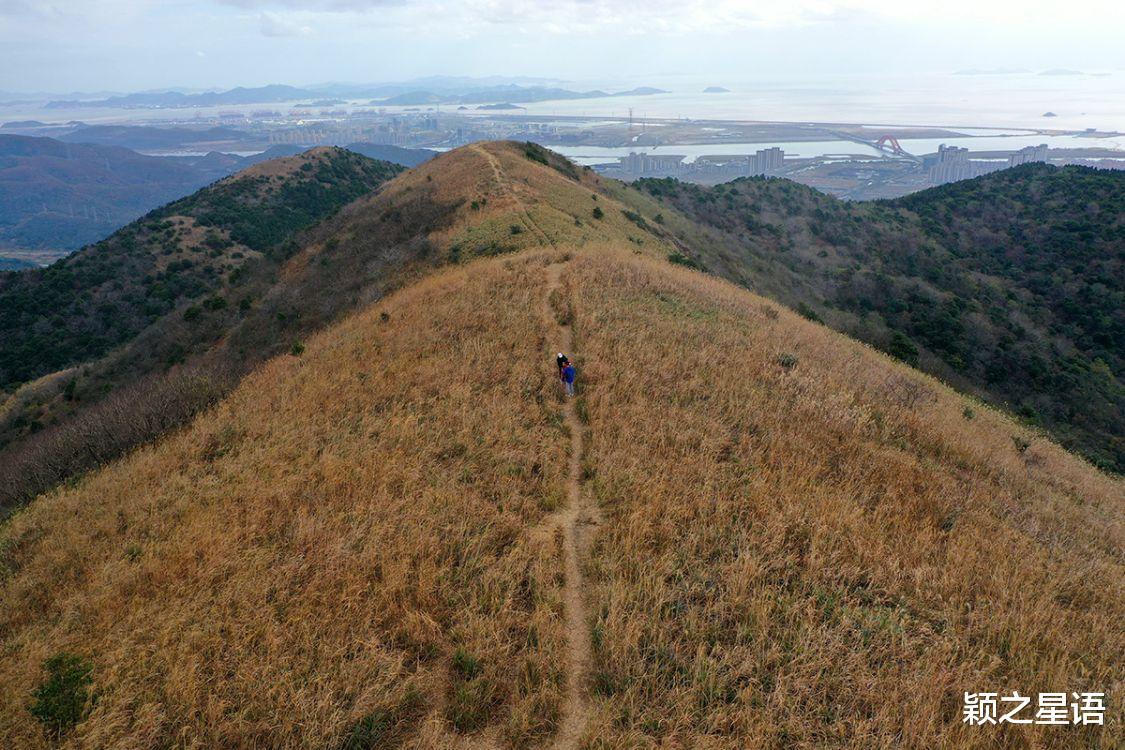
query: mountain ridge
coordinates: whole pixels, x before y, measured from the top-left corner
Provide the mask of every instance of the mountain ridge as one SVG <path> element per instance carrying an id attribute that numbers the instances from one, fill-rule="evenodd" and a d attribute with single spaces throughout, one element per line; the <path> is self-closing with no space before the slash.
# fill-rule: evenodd
<path id="1" fill-rule="evenodd" d="M 185 734 L 208 744 L 440 747 L 538 747 L 552 742 L 736 747 L 831 740 L 843 747 L 961 744 L 979 740 L 951 703 L 966 684 L 1060 684 L 1084 691 L 1109 685 L 1124 645 L 1120 636 L 1120 480 L 1111 479 L 998 412 L 978 406 L 897 361 L 722 280 L 670 264 L 656 248 L 622 241 L 519 250 L 430 272 L 307 339 L 305 351 L 273 358 L 182 431 L 40 499 L 5 525 L 1 673 L 12 689 L 0 696 L 0 736 L 30 749 L 47 743 L 24 701 L 43 678 L 42 663 L 60 652 L 86 663 L 99 698 L 71 729 L 71 742 L 159 744 Z M 582 557 L 590 657 L 575 734 L 557 735 L 570 708 L 564 687 L 582 665 L 570 655 L 565 542 L 536 530 L 559 509 L 573 508 L 566 480 L 574 456 L 554 373 L 560 326 L 571 329 L 581 391 L 572 406 L 586 436 L 579 486 L 603 516 L 573 522 L 592 538 Z M 1098 743 L 1106 727 L 1005 727 L 1003 737 L 1055 747 Z M 510 147 L 489 153 L 500 163 L 523 156 Z M 466 226 L 453 221 L 447 239 L 464 238 Z M 906 684 L 900 702 L 879 699 Z M 421 189 L 424 174 L 398 186 Z"/>

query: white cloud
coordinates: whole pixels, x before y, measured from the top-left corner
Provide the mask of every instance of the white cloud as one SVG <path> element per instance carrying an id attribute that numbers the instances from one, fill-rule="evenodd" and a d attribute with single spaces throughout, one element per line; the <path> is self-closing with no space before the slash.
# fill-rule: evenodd
<path id="1" fill-rule="evenodd" d="M 308 36 L 313 32 L 311 27 L 283 17 L 275 13 L 262 11 L 258 18 L 260 31 L 266 37 L 281 37 Z"/>
<path id="2" fill-rule="evenodd" d="M 967 23 L 976 21 L 999 22 L 1013 26 L 1050 23 L 1052 19 L 1075 18 L 1052 0 L 831 0 L 217 0 L 222 4 L 246 9 L 301 11 L 307 13 L 385 13 L 394 8 L 428 21 L 497 25 L 514 24 L 557 30 L 580 31 L 607 27 L 649 30 L 663 29 L 683 32 L 729 28 L 775 28 L 868 18 L 922 23 L 943 21 Z M 1113 19 L 1125 19 L 1125 4 L 1114 0 L 1087 0 L 1082 7 L 1082 17 L 1103 22 Z"/>

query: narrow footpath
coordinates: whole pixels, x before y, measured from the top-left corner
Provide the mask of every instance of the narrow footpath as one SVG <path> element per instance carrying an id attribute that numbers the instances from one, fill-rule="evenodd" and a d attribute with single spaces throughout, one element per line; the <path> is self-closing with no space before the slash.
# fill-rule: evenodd
<path id="1" fill-rule="evenodd" d="M 584 446 L 584 427 L 579 419 L 573 398 L 567 398 L 562 409 L 571 440 L 567 481 L 567 505 L 545 520 L 538 532 L 554 535 L 561 532 L 565 557 L 565 582 L 563 594 L 568 642 L 566 671 L 567 683 L 559 727 L 553 746 L 559 750 L 570 750 L 578 748 L 590 711 L 587 689 L 592 661 L 592 652 L 586 605 L 586 590 L 580 562 L 589 540 L 591 527 L 599 522 L 598 509 L 583 490 L 582 477 L 582 461 Z M 560 324 L 551 304 L 552 293 L 561 287 L 560 277 L 563 263 L 556 263 L 547 267 L 547 287 L 543 303 L 545 320 L 551 333 L 547 340 L 556 342 L 548 354 L 553 361 L 555 352 L 561 351 L 573 357 L 573 337 L 569 324 Z"/>

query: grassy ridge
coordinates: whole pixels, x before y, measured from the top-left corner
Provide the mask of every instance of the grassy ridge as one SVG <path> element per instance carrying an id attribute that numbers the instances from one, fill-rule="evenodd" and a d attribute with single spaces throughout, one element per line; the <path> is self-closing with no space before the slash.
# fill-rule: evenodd
<path id="1" fill-rule="evenodd" d="M 960 691 L 1108 690 L 1121 686 L 1125 644 L 1119 625 L 1125 614 L 1121 486 L 1027 429 L 893 361 L 724 283 L 617 252 L 580 254 L 566 280 L 573 295 L 590 433 L 587 462 L 606 521 L 588 565 L 597 663 L 593 687 L 600 709 L 587 734 L 591 747 L 905 747 L 990 746 L 998 734 L 961 726 Z M 1096 746 L 1107 733 L 1041 727 L 1000 732 L 1015 747 L 1033 740 L 1044 747 Z"/>
<path id="2" fill-rule="evenodd" d="M 73 652 L 92 660 L 99 699 L 74 736 L 81 745 L 366 746 L 371 737 L 413 737 L 420 747 L 435 747 L 483 728 L 518 745 L 552 730 L 561 688 L 560 559 L 553 540 L 533 541 L 522 533 L 562 501 L 566 446 L 551 382 L 543 377 L 542 262 L 522 259 L 488 263 L 427 279 L 311 340 L 301 357 L 281 356 L 247 378 L 230 397 L 184 432 L 20 511 L 4 528 L 0 663 L 0 743 L 7 747 L 44 747 L 42 732 L 24 706 L 46 659 L 56 652 Z"/>
<path id="3" fill-rule="evenodd" d="M 634 246 L 588 246 L 474 262 L 424 279 L 311 339 L 302 354 L 273 359 L 189 429 L 21 510 L 1 531 L 0 638 L 0 739 L 10 746 L 44 747 L 46 737 L 27 706 L 53 656 L 90 680 L 91 711 L 69 737 L 88 745 L 527 747 L 547 742 L 558 721 L 567 667 L 559 541 L 537 531 L 563 500 L 567 458 L 542 310 L 546 256 L 570 257 L 558 296 L 568 301 L 582 389 L 576 413 L 589 424 L 582 476 L 604 516 L 585 564 L 594 667 L 587 747 L 956 746 L 992 742 L 997 730 L 962 727 L 959 696 L 963 690 L 1117 690 L 1125 660 L 1121 486 L 1027 428 L 866 347 L 728 284 L 636 253 Z M 1111 701 L 1108 729 L 999 729 L 1003 742 L 1060 748 L 1112 740 L 1122 709 Z"/>

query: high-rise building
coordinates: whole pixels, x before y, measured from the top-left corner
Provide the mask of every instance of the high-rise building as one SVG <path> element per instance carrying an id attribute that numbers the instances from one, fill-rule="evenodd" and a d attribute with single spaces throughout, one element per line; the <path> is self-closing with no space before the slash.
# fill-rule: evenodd
<path id="1" fill-rule="evenodd" d="M 974 176 L 973 167 L 968 158 L 968 149 L 954 146 L 948 146 L 941 144 L 939 149 L 936 160 L 930 168 L 929 175 L 932 182 L 936 184 L 942 184 Z"/>
<path id="2" fill-rule="evenodd" d="M 764 149 L 758 150 L 755 155 L 754 173 L 764 173 L 779 169 L 783 166 L 784 160 L 784 153 L 780 147 L 772 147 Z"/>
<path id="3" fill-rule="evenodd" d="M 1046 162 L 1048 154 L 1048 144 L 1041 144 L 1037 146 L 1029 146 L 1021 149 L 1011 154 L 1008 159 L 1008 166 L 1012 167 L 1027 163 L 1040 162 Z"/>
<path id="4" fill-rule="evenodd" d="M 684 155 L 676 155 L 668 154 L 654 155 L 643 153 L 632 152 L 628 156 L 619 158 L 622 172 L 631 175 L 647 175 L 654 174 L 667 175 L 676 174 L 682 171 Z"/>

